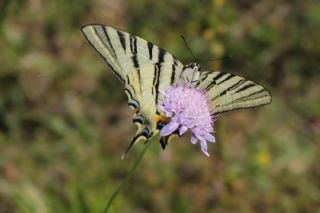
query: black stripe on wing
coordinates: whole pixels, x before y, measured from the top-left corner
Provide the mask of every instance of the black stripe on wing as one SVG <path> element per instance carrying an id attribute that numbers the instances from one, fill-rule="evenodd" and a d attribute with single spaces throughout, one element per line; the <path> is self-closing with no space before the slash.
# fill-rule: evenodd
<path id="1" fill-rule="evenodd" d="M 137 38 L 135 36 L 131 35 L 129 36 L 130 38 L 130 49 L 133 55 L 137 54 Z"/>
<path id="2" fill-rule="evenodd" d="M 235 92 L 235 93 L 239 93 L 248 89 L 257 85 L 254 83 L 250 83 L 242 87 L 237 89 Z"/>
<path id="3" fill-rule="evenodd" d="M 153 56 L 153 49 L 154 45 L 150 42 L 147 42 L 148 49 L 149 55 L 149 59 L 152 60 Z"/>
<path id="4" fill-rule="evenodd" d="M 226 95 L 227 92 L 232 91 L 236 89 L 237 89 L 236 91 L 232 92 L 232 94 L 236 94 L 244 91 L 250 88 L 256 86 L 260 86 L 252 82 L 250 83 L 247 82 L 250 82 L 244 79 L 242 79 L 240 80 L 234 84 L 227 88 L 225 88 L 217 95 L 210 100 L 213 101 L 220 97 L 224 95 Z M 242 84 L 247 83 L 248 83 L 244 86 L 239 88 Z M 222 83 L 220 83 L 216 85 L 220 85 Z M 265 90 L 264 87 L 263 90 Z M 220 86 L 219 88 L 221 88 Z"/>
<path id="5" fill-rule="evenodd" d="M 228 74 L 228 76 L 220 82 L 216 82 L 219 84 L 217 85 L 220 85 L 225 82 L 232 79 L 233 78 L 237 76 L 233 74 Z"/>
<path id="6" fill-rule="evenodd" d="M 160 64 L 164 62 L 164 60 L 165 56 L 167 52 L 163 49 L 161 48 L 159 48 L 158 57 L 158 62 L 156 62 L 160 65 L 162 65 Z"/>
<path id="7" fill-rule="evenodd" d="M 244 79 L 240 79 L 240 80 L 228 88 L 226 89 L 228 90 L 232 90 L 238 87 L 246 82 L 248 82 Z"/>
<path id="8" fill-rule="evenodd" d="M 130 87 L 130 89 L 132 89 L 131 99 L 133 99 L 134 96 L 135 98 L 136 93 L 135 88 L 132 86 L 129 78 L 127 74 L 126 79 L 127 77 L 127 81 L 126 84 L 127 82 L 126 89 L 127 90 L 129 91 L 129 88 L 128 90 L 127 85 L 131 86 Z"/>
<path id="9" fill-rule="evenodd" d="M 234 102 L 238 102 L 250 100 L 250 97 L 255 96 L 255 98 L 260 98 L 268 96 L 270 96 L 267 91 L 263 88 L 259 89 L 261 90 L 255 91 L 244 96 L 238 98 L 234 100 Z M 256 96 L 259 94 L 264 94 L 262 93 L 266 93 L 269 95 Z"/>
<path id="10" fill-rule="evenodd" d="M 100 26 L 104 35 L 105 36 L 110 47 L 109 51 L 110 51 L 114 58 L 118 61 L 117 55 L 116 54 L 115 49 L 114 49 L 112 44 L 108 33 L 105 27 Z M 101 40 L 105 43 L 104 39 Z M 97 27 L 99 27 L 98 25 Z"/>
<path id="11" fill-rule="evenodd" d="M 160 66 L 156 65 L 155 64 L 154 72 L 154 76 L 153 85 L 155 93 L 155 104 L 157 107 L 158 103 L 159 87 L 160 81 L 160 77 L 161 73 L 160 70 Z"/>
<path id="12" fill-rule="evenodd" d="M 139 67 L 138 55 L 136 54 L 134 54 L 131 58 L 135 69 L 137 73 L 139 82 L 139 86 L 140 92 L 141 94 L 142 92 L 141 77 L 140 66 Z"/>
<path id="13" fill-rule="evenodd" d="M 234 108 L 228 110 L 224 110 L 219 112 L 214 112 L 210 115 L 217 115 L 228 112 L 233 111 L 244 109 L 247 109 L 254 108 L 268 104 L 269 103 L 260 103 L 262 104 L 258 104 L 253 106 L 245 106 Z"/>
<path id="14" fill-rule="evenodd" d="M 154 84 L 156 94 L 155 95 L 155 102 L 156 106 L 158 105 L 159 89 L 160 80 L 161 76 L 161 68 L 163 61 L 164 63 L 165 54 L 166 56 L 166 51 L 160 48 L 159 47 L 158 57 L 158 61 L 155 67 L 155 72 L 158 72 L 155 80 L 153 86 Z"/>
<path id="15" fill-rule="evenodd" d="M 159 68 L 156 64 L 154 67 L 153 84 L 152 84 L 153 86 L 152 91 L 152 95 L 156 94 L 157 92 L 157 87 L 159 83 Z"/>
<path id="16" fill-rule="evenodd" d="M 226 73 L 221 72 L 219 73 L 214 77 L 212 79 L 210 84 L 203 90 L 208 91 L 215 85 L 217 85 L 217 80 L 226 74 Z"/>
<path id="17" fill-rule="evenodd" d="M 241 85 L 248 81 L 244 79 L 240 79 L 239 81 L 232 85 L 227 88 L 223 89 L 223 91 L 222 91 L 217 95 L 210 100 L 213 101 L 217 99 L 217 98 L 222 96 L 226 94 L 229 91 L 231 91 L 237 88 Z M 221 85 L 222 82 L 218 83 L 220 84 L 215 84 L 217 85 Z M 235 76 L 236 75 L 232 76 L 235 77 Z"/>
<path id="18" fill-rule="evenodd" d="M 125 36 L 121 31 L 117 30 L 117 32 L 119 39 L 121 45 L 125 52 L 126 48 L 126 43 Z"/>
<path id="19" fill-rule="evenodd" d="M 170 85 L 171 85 L 176 81 L 175 76 L 176 78 L 176 68 L 178 64 L 176 59 L 174 59 L 174 63 L 172 64 L 171 79 L 170 77 L 171 81 L 170 79 Z"/>

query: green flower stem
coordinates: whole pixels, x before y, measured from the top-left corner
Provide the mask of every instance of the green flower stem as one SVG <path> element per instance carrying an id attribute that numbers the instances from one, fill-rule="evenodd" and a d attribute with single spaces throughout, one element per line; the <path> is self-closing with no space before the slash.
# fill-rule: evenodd
<path id="1" fill-rule="evenodd" d="M 116 190 L 112 195 L 107 204 L 103 212 L 105 213 L 108 212 L 108 211 L 112 204 L 114 200 L 117 196 L 120 191 L 122 191 L 122 190 L 132 175 L 142 159 L 146 151 L 150 146 L 153 142 L 158 140 L 159 142 L 160 137 L 158 133 L 157 135 L 153 136 L 144 147 L 140 154 L 139 155 L 137 159 L 133 165 L 130 171 L 126 177 L 119 186 Z"/>

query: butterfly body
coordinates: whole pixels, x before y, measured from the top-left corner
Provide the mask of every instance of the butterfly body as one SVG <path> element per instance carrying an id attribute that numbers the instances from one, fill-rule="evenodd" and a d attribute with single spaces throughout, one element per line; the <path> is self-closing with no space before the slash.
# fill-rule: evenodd
<path id="1" fill-rule="evenodd" d="M 87 25 L 82 28 L 82 31 L 88 41 L 97 51 L 105 61 L 109 68 L 124 85 L 124 90 L 128 97 L 128 103 L 130 107 L 136 110 L 133 121 L 138 127 L 137 132 L 132 141 L 128 149 L 138 141 L 142 139 L 146 141 L 158 132 L 168 122 L 168 118 L 158 109 L 163 100 L 163 94 L 168 87 L 181 85 L 186 83 L 194 86 L 197 90 L 205 92 L 210 103 L 211 109 L 210 113 L 215 114 L 238 109 L 258 106 L 270 103 L 271 99 L 270 93 L 263 87 L 253 82 L 232 74 L 217 72 L 200 71 L 200 66 L 196 63 L 192 63 L 184 66 L 179 60 L 168 52 L 145 40 L 122 31 L 108 26 L 98 25 Z M 161 138 L 161 144 L 164 149 L 170 136 Z"/>

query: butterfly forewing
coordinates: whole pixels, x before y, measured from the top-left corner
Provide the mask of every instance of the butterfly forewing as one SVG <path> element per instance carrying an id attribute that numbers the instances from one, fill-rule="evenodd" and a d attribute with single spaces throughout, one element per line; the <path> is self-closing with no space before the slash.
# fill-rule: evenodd
<path id="1" fill-rule="evenodd" d="M 197 87 L 201 90 L 205 91 L 209 100 L 212 104 L 212 113 L 216 114 L 229 111 L 238 109 L 254 107 L 267 104 L 271 102 L 271 98 L 270 94 L 263 86 L 259 85 L 252 81 L 250 81 L 236 75 L 220 72 L 211 72 L 213 73 L 206 74 L 200 79 L 200 83 Z"/>
<path id="2" fill-rule="evenodd" d="M 157 130 L 156 125 L 153 121 L 153 117 L 157 112 L 159 100 L 161 99 L 160 91 L 164 91 L 168 86 L 178 81 L 183 68 L 183 64 L 168 52 L 145 40 L 108 26 L 96 25 L 89 25 L 82 28 L 82 31 L 89 42 L 104 59 L 110 69 L 125 85 L 125 92 L 128 97 L 128 102 L 131 107 L 137 110 L 133 120 L 138 126 L 138 132 L 133 140 L 132 144 L 143 136 L 145 139 L 152 136 Z M 146 131 L 149 131 L 150 134 L 146 137 Z"/>

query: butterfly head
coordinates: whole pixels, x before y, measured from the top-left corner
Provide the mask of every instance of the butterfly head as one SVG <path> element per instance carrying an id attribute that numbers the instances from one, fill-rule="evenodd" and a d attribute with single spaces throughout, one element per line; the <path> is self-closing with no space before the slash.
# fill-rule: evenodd
<path id="1" fill-rule="evenodd" d="M 195 72 L 198 71 L 200 71 L 201 68 L 199 64 L 195 62 L 192 63 L 190 63 L 190 64 L 186 66 L 189 67 Z"/>
<path id="2" fill-rule="evenodd" d="M 182 77 L 182 79 L 184 83 L 187 82 L 192 83 L 198 80 L 198 79 L 200 75 L 200 71 L 201 67 L 200 66 L 196 61 L 185 66 L 184 69 Z"/>

